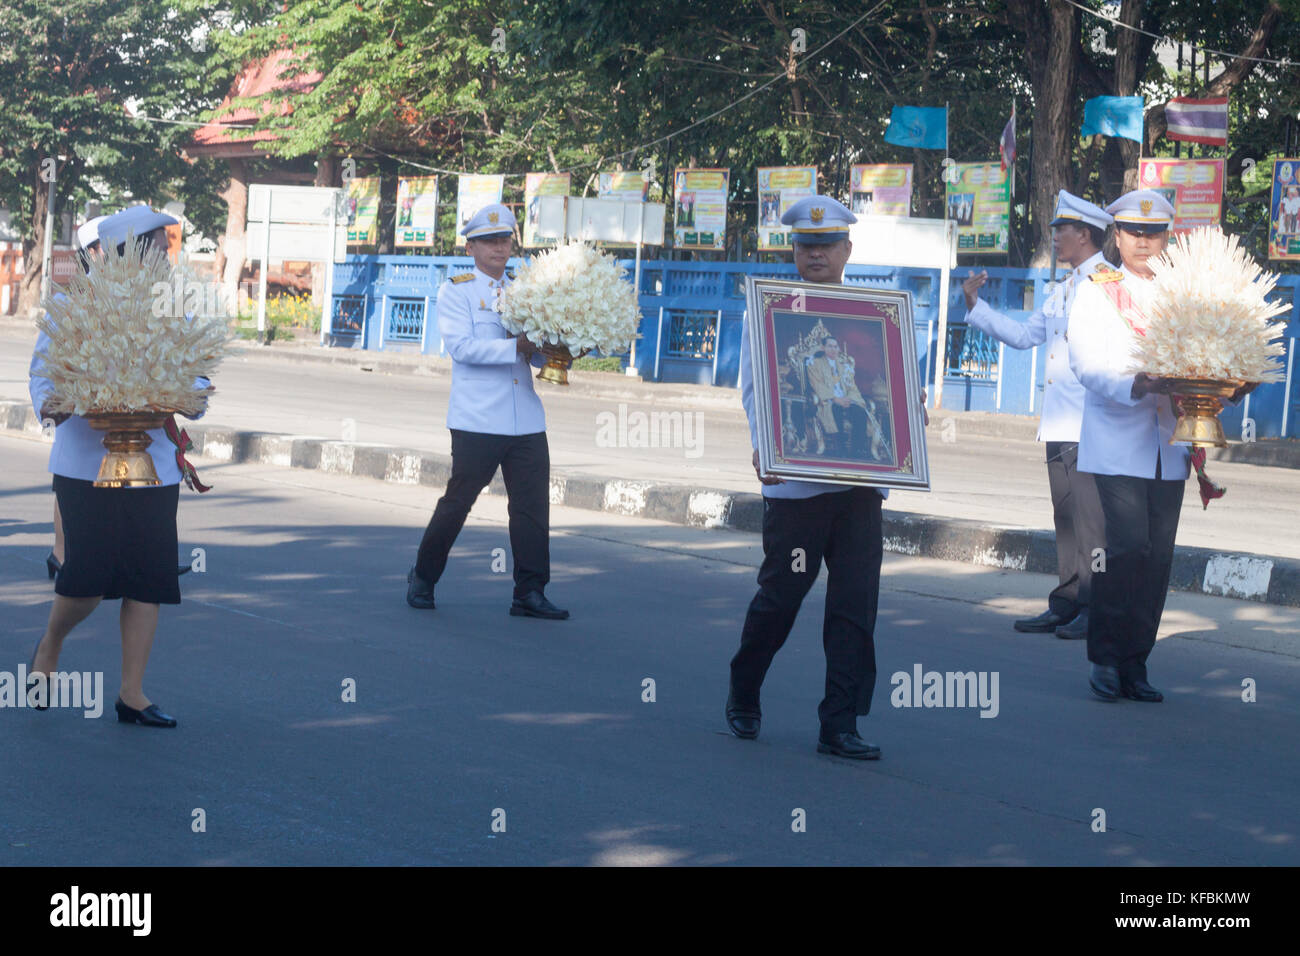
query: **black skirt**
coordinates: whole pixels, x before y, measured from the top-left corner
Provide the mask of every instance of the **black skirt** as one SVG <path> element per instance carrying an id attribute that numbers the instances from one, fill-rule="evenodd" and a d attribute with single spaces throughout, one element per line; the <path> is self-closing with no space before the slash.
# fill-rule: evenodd
<path id="1" fill-rule="evenodd" d="M 95 488 L 93 482 L 56 475 L 53 482 L 64 530 L 65 559 L 55 581 L 55 593 L 69 597 L 102 597 L 108 601 L 126 597 L 143 603 L 180 604 L 176 557 L 178 544 L 176 519 L 179 496 L 179 484 L 147 488 Z"/>

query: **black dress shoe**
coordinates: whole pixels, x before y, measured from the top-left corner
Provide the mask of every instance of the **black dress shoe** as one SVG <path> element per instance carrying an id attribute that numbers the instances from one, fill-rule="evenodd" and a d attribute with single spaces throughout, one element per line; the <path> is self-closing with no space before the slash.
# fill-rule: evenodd
<path id="1" fill-rule="evenodd" d="M 873 744 L 866 742 L 855 732 L 846 732 L 820 736 L 817 748 L 819 753 L 826 753 L 845 758 L 862 760 L 879 759 L 881 754 L 880 748 Z"/>
<path id="2" fill-rule="evenodd" d="M 1013 625 L 1015 630 L 1028 633 L 1049 633 L 1054 631 L 1058 628 L 1071 622 L 1075 618 L 1075 614 L 1061 615 L 1050 609 L 1034 618 L 1016 620 Z"/>
<path id="3" fill-rule="evenodd" d="M 43 639 L 43 634 L 34 645 L 29 662 L 27 684 L 27 700 L 31 701 L 31 691 L 40 684 L 40 679 L 31 675 L 34 665 L 34 660 L 40 644 Z M 46 705 L 32 705 L 36 711 L 48 711 L 48 699 L 50 691 L 50 683 L 48 679 L 48 675 L 44 675 L 46 687 L 45 693 Z M 52 554 L 49 560 L 54 560 Z"/>
<path id="4" fill-rule="evenodd" d="M 1086 610 L 1081 612 L 1068 624 L 1058 627 L 1055 632 L 1059 638 L 1073 640 L 1086 639 L 1088 631 L 1088 614 Z"/>
<path id="5" fill-rule="evenodd" d="M 1113 701 L 1117 700 L 1121 692 L 1120 680 L 1117 668 L 1113 666 L 1093 664 L 1091 669 L 1090 680 L 1090 686 L 1094 694 L 1099 698 L 1106 701 Z"/>
<path id="6" fill-rule="evenodd" d="M 759 733 L 761 718 L 761 712 L 757 707 L 751 708 L 737 706 L 734 702 L 734 695 L 729 693 L 725 710 L 728 727 L 734 735 L 743 739 L 755 739 Z"/>
<path id="7" fill-rule="evenodd" d="M 138 724 L 149 727 L 172 728 L 177 726 L 176 719 L 160 711 L 157 705 L 152 704 L 142 710 L 137 710 L 127 706 L 120 698 L 114 703 L 119 722 Z"/>
<path id="8" fill-rule="evenodd" d="M 432 609 L 436 607 L 434 600 L 434 586 L 419 576 L 413 566 L 408 573 L 408 588 L 406 596 L 406 601 L 411 607 L 419 609 Z"/>
<path id="9" fill-rule="evenodd" d="M 1122 681 L 1120 683 L 1120 694 L 1129 699 L 1144 702 L 1163 702 L 1163 694 L 1144 680 Z"/>
<path id="10" fill-rule="evenodd" d="M 540 591 L 533 591 L 520 598 L 514 598 L 509 613 L 513 616 L 526 616 L 557 620 L 569 619 L 569 610 L 561 609 L 552 604 Z"/>
<path id="11" fill-rule="evenodd" d="M 51 581 L 54 579 L 61 568 L 62 564 L 55 556 L 53 552 L 50 552 L 45 561 L 47 569 L 48 577 Z"/>

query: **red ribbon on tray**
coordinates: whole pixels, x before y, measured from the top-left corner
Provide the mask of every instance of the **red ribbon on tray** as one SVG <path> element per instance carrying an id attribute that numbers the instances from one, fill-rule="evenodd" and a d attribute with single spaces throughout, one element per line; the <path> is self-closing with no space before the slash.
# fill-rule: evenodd
<path id="1" fill-rule="evenodd" d="M 1200 496 L 1203 504 L 1203 510 L 1207 509 L 1209 501 L 1222 497 L 1226 494 L 1226 489 L 1212 481 L 1208 476 L 1205 470 L 1207 455 L 1205 448 L 1200 446 L 1194 446 L 1191 451 L 1190 460 L 1195 470 L 1198 482 Z"/>
<path id="2" fill-rule="evenodd" d="M 196 469 L 185 457 L 185 452 L 192 450 L 194 444 L 184 429 L 179 428 L 174 415 L 169 417 L 164 424 L 165 434 L 175 447 L 175 455 L 177 464 L 188 487 L 200 493 L 208 492 L 212 487 L 203 484 L 199 479 Z"/>

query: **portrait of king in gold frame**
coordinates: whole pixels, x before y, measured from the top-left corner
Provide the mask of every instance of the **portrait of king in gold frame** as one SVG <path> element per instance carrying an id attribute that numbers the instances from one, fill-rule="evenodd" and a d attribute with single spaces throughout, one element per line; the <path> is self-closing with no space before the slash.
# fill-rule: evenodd
<path id="1" fill-rule="evenodd" d="M 758 423 L 760 467 L 764 474 L 791 479 L 905 488 L 929 488 L 921 399 L 910 293 L 893 290 L 783 280 L 747 279 L 747 328 L 752 365 Z"/>

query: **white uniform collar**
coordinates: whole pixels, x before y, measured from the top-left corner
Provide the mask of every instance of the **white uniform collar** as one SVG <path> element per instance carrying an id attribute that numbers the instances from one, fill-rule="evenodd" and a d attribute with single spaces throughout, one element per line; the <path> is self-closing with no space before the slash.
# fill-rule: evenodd
<path id="1" fill-rule="evenodd" d="M 1079 265 L 1074 270 L 1074 275 L 1079 278 L 1085 277 L 1093 272 L 1098 265 L 1106 263 L 1103 252 L 1100 250 Z"/>
<path id="2" fill-rule="evenodd" d="M 493 287 L 503 284 L 507 276 L 508 269 L 502 275 L 501 279 L 494 279 L 476 266 L 475 265 L 473 272 L 478 278 L 488 283 Z"/>

